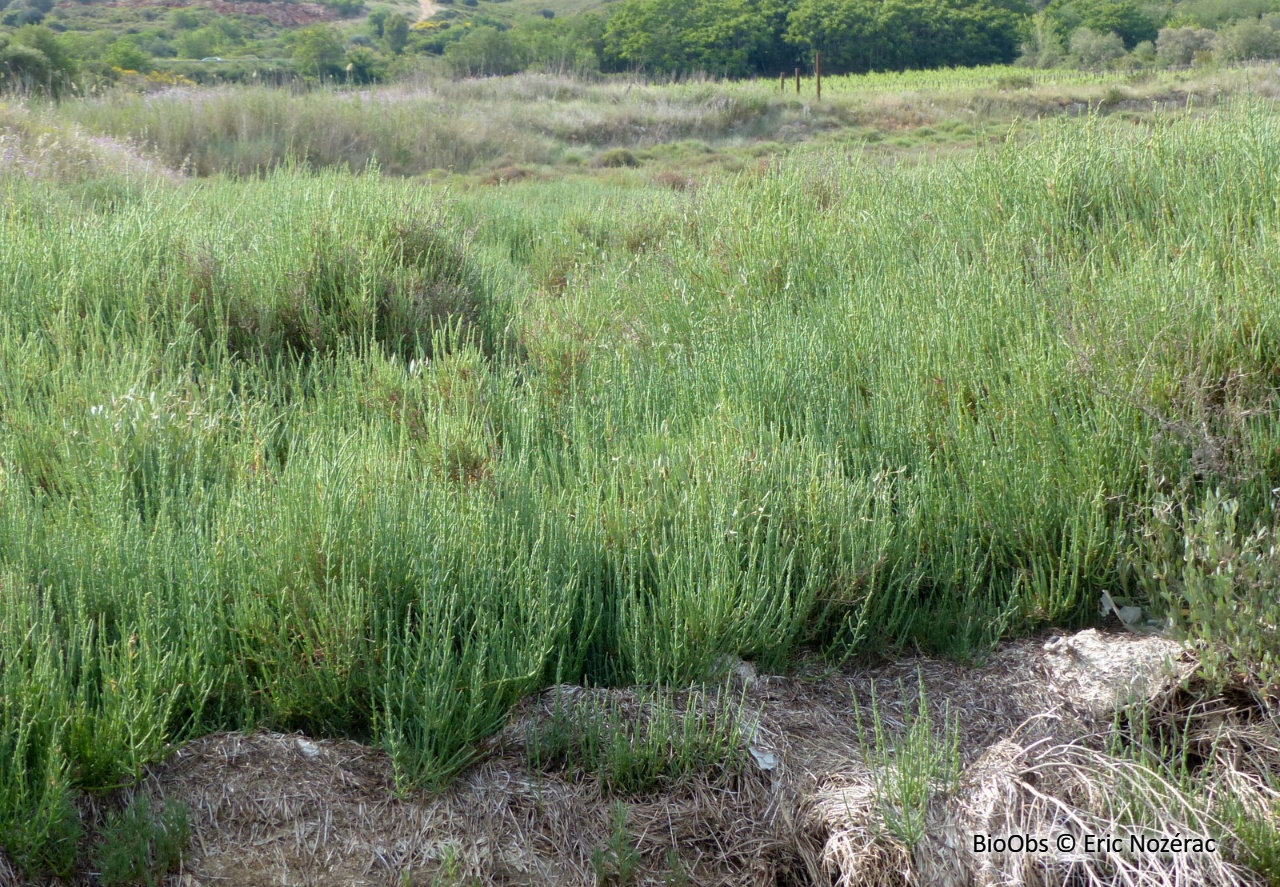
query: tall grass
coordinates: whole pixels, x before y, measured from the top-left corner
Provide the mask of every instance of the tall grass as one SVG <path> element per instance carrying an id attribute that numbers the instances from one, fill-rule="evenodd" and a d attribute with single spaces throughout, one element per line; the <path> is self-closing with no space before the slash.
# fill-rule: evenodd
<path id="1" fill-rule="evenodd" d="M 863 651 L 909 645 L 979 656 L 999 635 L 1088 618 L 1100 589 L 1146 588 L 1132 555 L 1158 503 L 1214 488 L 1235 501 L 1234 526 L 1270 526 L 1280 447 L 1273 394 L 1280 375 L 1275 269 L 1280 267 L 1280 123 L 1268 105 L 1244 104 L 1201 117 L 1136 126 L 1098 119 L 1043 127 L 1012 146 L 925 166 L 888 168 L 826 154 L 688 194 L 582 182 L 505 188 L 453 198 L 378 176 L 281 170 L 257 181 L 189 183 L 107 177 L 63 184 L 9 173 L 0 180 L 0 729 L 0 844 L 29 871 L 69 871 L 80 848 L 74 796 L 127 784 L 171 743 L 213 730 L 261 724 L 383 743 L 405 785 L 439 785 L 458 771 L 520 696 L 558 681 L 680 681 L 707 677 L 725 655 L 780 667 L 804 644 Z"/>
<path id="2" fill-rule="evenodd" d="M 116 93 L 63 106 L 59 111 L 95 131 L 141 144 L 170 166 L 203 175 L 226 171 L 247 175 L 289 163 L 362 170 L 374 159 L 385 174 L 414 175 L 440 169 L 458 173 L 522 164 L 572 164 L 599 150 L 617 147 L 647 149 L 692 139 L 718 149 L 739 147 L 757 140 L 797 143 L 851 132 L 857 136 L 947 122 L 979 127 L 1125 101 L 1142 109 L 1159 100 L 1183 104 L 1187 98 L 1250 90 L 1273 95 L 1280 91 L 1273 71 L 1263 68 L 1142 76 L 1064 71 L 1034 71 L 993 66 L 989 68 L 826 77 L 821 103 L 815 100 L 812 80 L 806 79 L 800 95 L 772 80 L 725 83 L 695 81 L 675 84 L 584 81 L 564 76 L 532 75 L 464 81 L 428 80 L 360 91 L 318 90 L 299 95 L 272 88 L 176 89 L 153 95 Z"/>

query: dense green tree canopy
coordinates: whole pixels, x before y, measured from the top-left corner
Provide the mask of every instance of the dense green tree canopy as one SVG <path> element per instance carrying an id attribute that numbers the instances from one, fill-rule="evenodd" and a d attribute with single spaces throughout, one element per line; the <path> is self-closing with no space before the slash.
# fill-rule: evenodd
<path id="1" fill-rule="evenodd" d="M 122 70 L 145 72 L 151 69 L 151 57 L 131 41 L 126 39 L 116 40 L 107 50 L 103 59 L 105 63 Z"/>
<path id="2" fill-rule="evenodd" d="M 524 69 L 527 59 L 522 46 L 513 39 L 510 30 L 490 26 L 469 29 L 463 38 L 448 45 L 444 54 L 456 74 L 463 76 L 487 76 L 512 74 Z"/>
<path id="3" fill-rule="evenodd" d="M 830 73 L 1007 62 L 1016 58 L 1022 28 L 1031 8 L 1017 0 L 754 0 L 626 0 L 610 19 L 605 35 L 605 58 L 617 67 L 633 67 L 651 72 L 702 71 L 716 75 L 743 76 L 784 72 L 814 49 L 823 53 L 824 66 Z"/>
<path id="4" fill-rule="evenodd" d="M 52 71 L 48 58 L 39 50 L 19 44 L 13 44 L 0 49 L 0 81 L 5 87 L 23 90 L 47 90 L 52 82 Z"/>
<path id="5" fill-rule="evenodd" d="M 574 71 L 583 72 L 600 70 L 600 58 L 603 51 L 604 19 L 597 15 L 579 15 L 566 18 L 541 18 L 528 21 L 512 31 L 520 43 L 528 67 L 559 73 Z"/>
<path id="6" fill-rule="evenodd" d="M 70 79 L 75 73 L 75 62 L 57 36 L 49 28 L 39 25 L 27 25 L 16 30 L 13 35 L 13 42 L 40 51 L 48 60 L 54 75 Z"/>
<path id="7" fill-rule="evenodd" d="M 1069 36 L 1082 26 L 1102 34 L 1114 33 L 1120 36 L 1126 49 L 1131 49 L 1141 41 L 1156 41 L 1158 34 L 1158 22 L 1130 0 L 1052 0 L 1045 11 L 1064 36 Z"/>
<path id="8" fill-rule="evenodd" d="M 388 48 L 392 53 L 397 55 L 402 54 L 408 41 L 409 25 L 406 19 L 398 13 L 392 13 L 385 20 L 382 27 L 382 33 Z"/>
<path id="9" fill-rule="evenodd" d="M 961 2 L 957 0 L 801 0 L 790 15 L 787 36 L 793 43 L 822 52 L 824 68 L 832 73 L 986 64 L 1013 61 L 1031 8 L 1015 0 Z"/>
<path id="10" fill-rule="evenodd" d="M 721 76 L 745 76 L 758 72 L 756 65 L 776 51 L 777 36 L 770 26 L 775 16 L 764 15 L 757 0 L 626 0 L 610 19 L 604 35 L 604 56 L 618 67 L 630 67 L 654 73 L 669 73 L 698 70 Z"/>
<path id="11" fill-rule="evenodd" d="M 299 31 L 293 49 L 293 58 L 298 68 L 302 73 L 314 76 L 337 74 L 340 69 L 344 53 L 340 38 L 334 27 L 327 25 L 311 25 Z"/>

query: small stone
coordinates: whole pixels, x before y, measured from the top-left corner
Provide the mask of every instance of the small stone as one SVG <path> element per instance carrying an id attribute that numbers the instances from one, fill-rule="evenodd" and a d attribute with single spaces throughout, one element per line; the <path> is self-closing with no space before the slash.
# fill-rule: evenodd
<path id="1" fill-rule="evenodd" d="M 773 752 L 761 749 L 754 746 L 749 746 L 748 750 L 761 769 L 767 771 L 771 771 L 777 768 L 780 763 L 780 758 Z"/>

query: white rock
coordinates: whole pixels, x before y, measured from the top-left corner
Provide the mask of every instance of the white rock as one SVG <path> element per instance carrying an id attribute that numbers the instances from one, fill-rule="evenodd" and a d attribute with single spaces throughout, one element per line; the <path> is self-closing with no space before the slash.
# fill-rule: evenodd
<path id="1" fill-rule="evenodd" d="M 780 763 L 780 759 L 776 753 L 758 748 L 755 746 L 749 746 L 748 750 L 762 770 L 771 771 L 777 768 Z"/>

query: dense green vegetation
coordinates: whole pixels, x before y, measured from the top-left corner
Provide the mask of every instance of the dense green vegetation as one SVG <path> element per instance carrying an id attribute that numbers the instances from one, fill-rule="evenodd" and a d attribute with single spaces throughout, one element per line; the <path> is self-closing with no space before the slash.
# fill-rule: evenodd
<path id="1" fill-rule="evenodd" d="M 878 164 L 849 149 L 789 157 L 692 191 L 589 178 L 446 194 L 405 180 L 285 167 L 258 179 L 191 181 L 112 163 L 112 155 L 46 150 L 58 120 L 6 109 L 5 125 L 26 159 L 9 158 L 0 181 L 0 844 L 28 871 L 69 871 L 80 853 L 75 796 L 128 784 L 174 742 L 215 730 L 261 725 L 381 743 L 405 785 L 442 785 L 522 695 L 557 681 L 678 683 L 715 677 L 726 655 L 781 669 L 802 648 L 842 655 L 916 647 L 978 658 L 1001 635 L 1092 620 L 1100 587 L 1194 619 L 1186 631 L 1230 642 L 1266 667 L 1276 642 L 1265 613 L 1280 447 L 1277 421 L 1280 120 L 1268 103 L 1245 103 L 1198 116 L 1048 122 L 992 147 L 926 164 Z"/>

